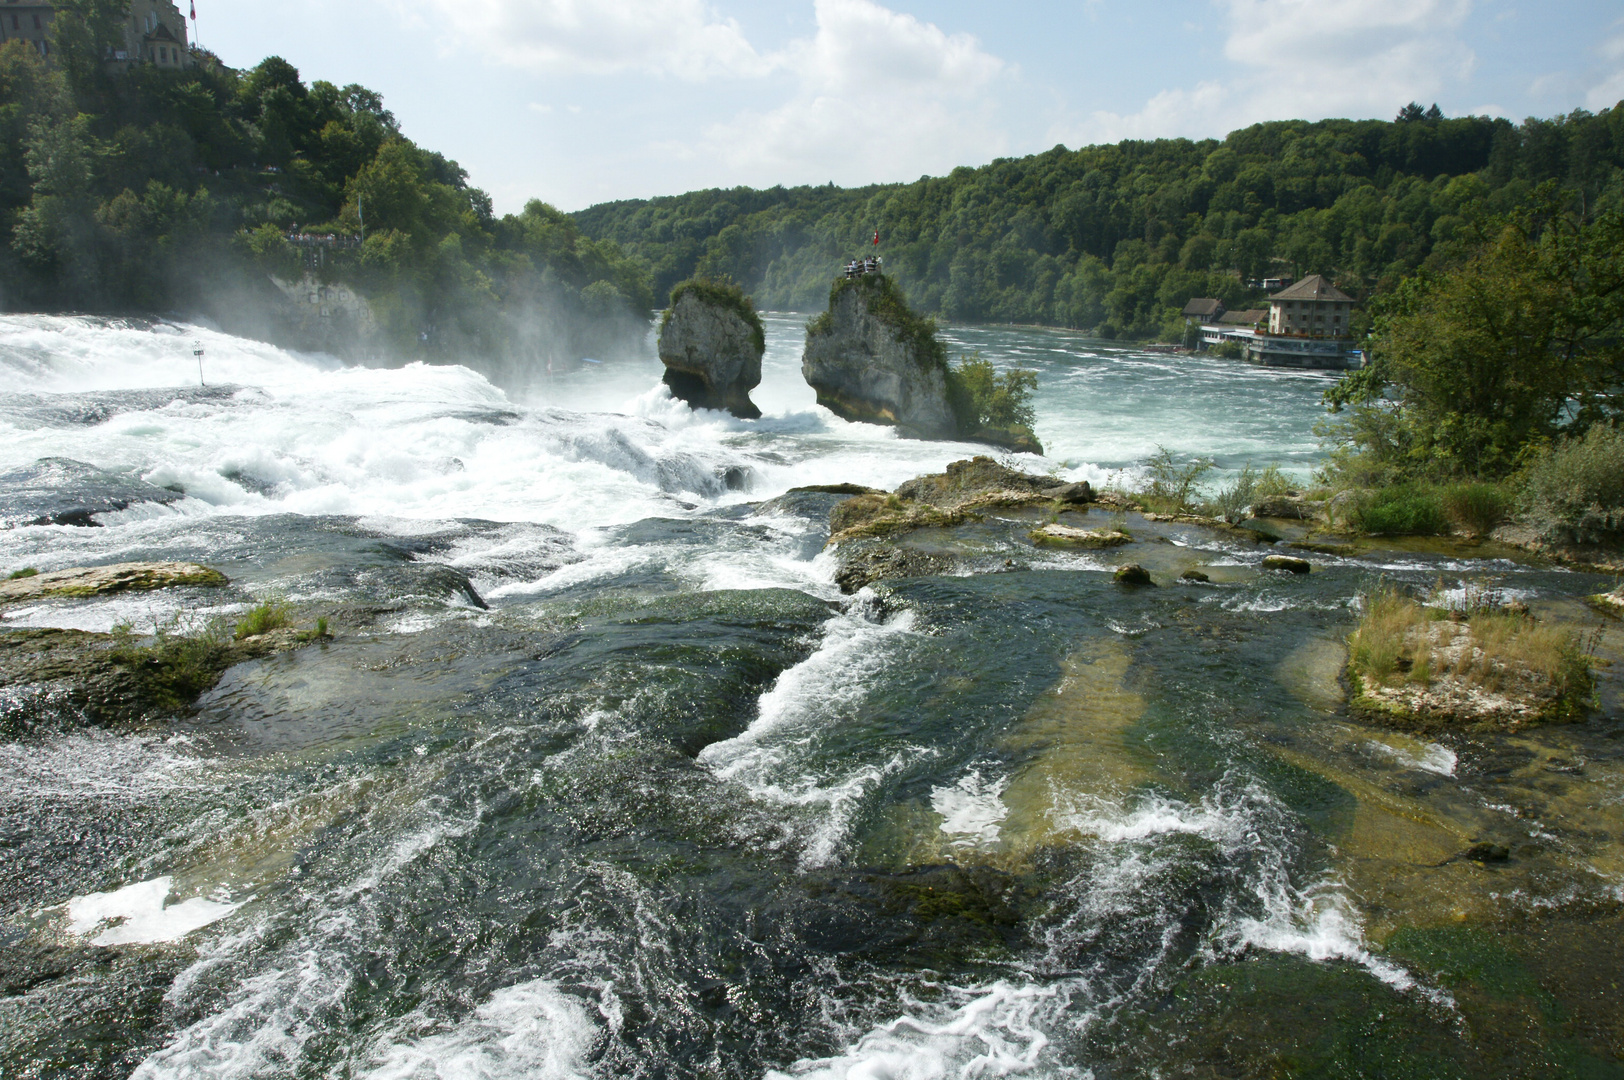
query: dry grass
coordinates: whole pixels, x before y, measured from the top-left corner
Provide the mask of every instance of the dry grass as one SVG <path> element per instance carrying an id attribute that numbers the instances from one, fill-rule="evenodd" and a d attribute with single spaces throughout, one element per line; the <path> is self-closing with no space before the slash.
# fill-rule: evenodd
<path id="1" fill-rule="evenodd" d="M 1421 604 L 1391 585 L 1383 585 L 1364 596 L 1364 615 L 1350 639 L 1350 668 L 1353 674 L 1380 686 L 1412 685 L 1425 688 L 1446 677 L 1491 695 L 1534 696 L 1550 703 L 1551 710 L 1560 714 L 1582 708 L 1593 687 L 1591 664 L 1579 636 L 1572 629 L 1540 623 L 1524 612 L 1502 608 L 1492 594 L 1480 594 L 1476 604 L 1468 591 L 1468 611 L 1455 613 Z"/>

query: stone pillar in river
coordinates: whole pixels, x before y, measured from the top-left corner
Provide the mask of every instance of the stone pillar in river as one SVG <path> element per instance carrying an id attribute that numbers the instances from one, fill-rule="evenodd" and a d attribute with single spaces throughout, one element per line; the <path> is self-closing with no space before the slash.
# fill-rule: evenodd
<path id="1" fill-rule="evenodd" d="M 666 369 L 664 381 L 675 396 L 696 408 L 724 409 L 743 419 L 756 419 L 762 415 L 748 395 L 761 382 L 761 362 L 765 347 L 764 329 L 751 301 L 736 284 L 696 279 L 681 283 L 671 293 L 671 304 L 662 318 L 658 344 L 659 356 Z"/>

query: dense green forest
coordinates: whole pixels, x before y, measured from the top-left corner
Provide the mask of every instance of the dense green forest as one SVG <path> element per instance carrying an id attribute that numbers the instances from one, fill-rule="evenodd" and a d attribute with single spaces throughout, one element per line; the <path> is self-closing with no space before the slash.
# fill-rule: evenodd
<path id="1" fill-rule="evenodd" d="M 573 215 L 587 236 L 617 243 L 651 267 L 656 293 L 689 276 L 732 277 L 764 308 L 814 311 L 822 308 L 832 270 L 880 231 L 886 265 L 918 308 L 949 320 L 1060 325 L 1137 338 L 1180 333 L 1176 311 L 1192 296 L 1218 296 L 1232 309 L 1262 298 L 1245 283 L 1268 276 L 1324 273 L 1361 300 L 1413 273 L 1457 262 L 1482 239 L 1482 223 L 1522 206 L 1543 182 L 1557 181 L 1585 216 L 1624 204 L 1624 108 L 1516 123 L 1481 117 L 1449 118 L 1412 104 L 1393 122 L 1339 120 L 1258 124 L 1217 140 L 1137 141 L 1044 153 L 894 186 L 708 190 L 680 196 L 599 205 Z"/>
<path id="2" fill-rule="evenodd" d="M 371 299 L 379 325 L 372 341 L 315 342 L 400 358 L 483 355 L 526 367 L 537 360 L 596 354 L 643 339 L 654 300 L 645 271 L 611 244 L 586 239 L 571 219 L 539 201 L 502 218 L 457 164 L 408 140 L 377 94 L 359 86 L 305 85 L 294 66 L 274 57 L 243 73 L 212 61 L 182 72 L 135 64 L 121 74 L 101 62 L 125 8 L 116 0 L 63 0 L 57 4 L 51 67 L 23 41 L 0 46 L 0 302 L 10 310 L 202 313 L 233 329 L 285 338 L 292 332 L 269 275 L 297 281 L 307 271 L 307 252 L 287 242 L 289 231 L 358 236 L 365 217 L 365 243 L 327 251 L 315 271 L 322 279 L 347 281 Z"/>

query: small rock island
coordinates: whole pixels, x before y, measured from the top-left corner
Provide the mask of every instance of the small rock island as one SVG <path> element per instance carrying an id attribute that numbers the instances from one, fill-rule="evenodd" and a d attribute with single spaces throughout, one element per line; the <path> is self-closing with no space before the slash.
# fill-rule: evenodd
<path id="1" fill-rule="evenodd" d="M 730 282 L 693 279 L 678 284 L 671 293 L 670 304 L 662 319 L 657 349 L 665 370 L 664 381 L 675 396 L 695 408 L 725 410 L 742 419 L 758 419 L 762 414 L 748 394 L 760 383 L 765 342 L 765 331 L 752 303 L 739 286 Z"/>
<path id="2" fill-rule="evenodd" d="M 945 345 L 937 338 L 935 322 L 911 311 L 900 288 L 885 274 L 877 270 L 850 272 L 832 284 L 828 310 L 808 323 L 802 370 L 819 403 L 845 420 L 894 426 L 906 438 L 979 441 L 1018 451 L 1042 454 L 1042 448 L 1027 425 L 988 423 L 973 382 L 949 366 Z"/>

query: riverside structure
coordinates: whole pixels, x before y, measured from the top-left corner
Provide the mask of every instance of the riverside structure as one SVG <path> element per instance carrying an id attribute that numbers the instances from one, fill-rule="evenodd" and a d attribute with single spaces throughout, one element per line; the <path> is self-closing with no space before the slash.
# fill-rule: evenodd
<path id="1" fill-rule="evenodd" d="M 1363 353 L 1352 346 L 1351 317 L 1353 299 L 1316 273 L 1270 296 L 1267 329 L 1215 321 L 1201 325 L 1201 340 L 1206 347 L 1233 340 L 1241 345 L 1243 359 L 1266 366 L 1338 370 L 1357 369 L 1363 365 Z"/>

